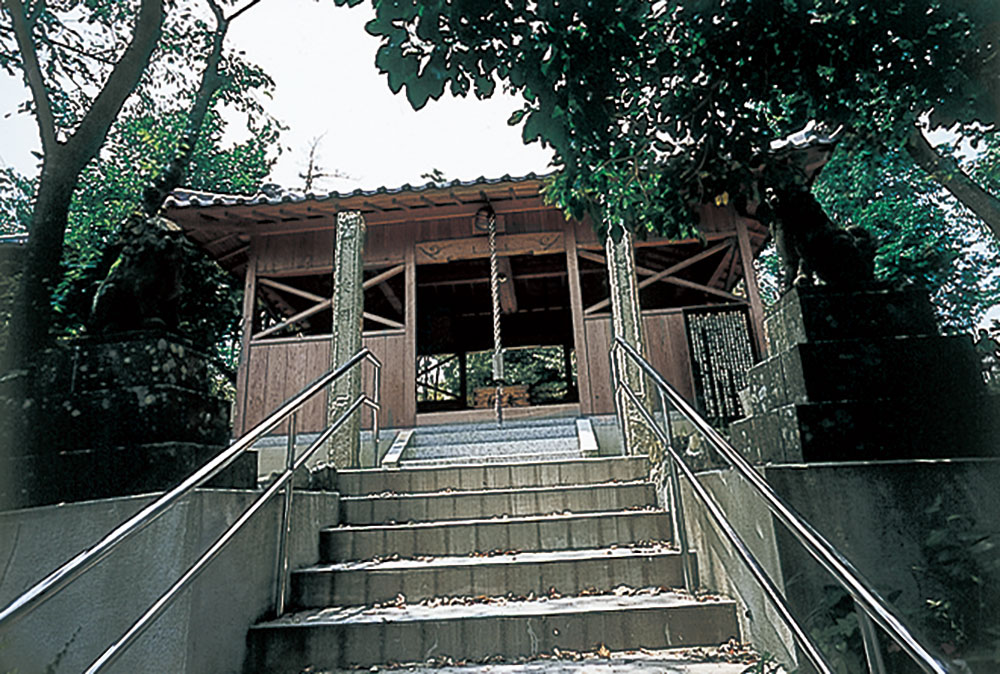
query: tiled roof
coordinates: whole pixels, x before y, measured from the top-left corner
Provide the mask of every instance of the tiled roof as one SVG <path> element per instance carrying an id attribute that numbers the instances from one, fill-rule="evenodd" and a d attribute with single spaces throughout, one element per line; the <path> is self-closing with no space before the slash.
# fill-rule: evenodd
<path id="1" fill-rule="evenodd" d="M 330 191 L 325 193 L 303 192 L 278 188 L 269 189 L 267 185 L 259 194 L 252 196 L 228 195 L 181 189 L 176 190 L 166 199 L 165 208 L 176 209 L 197 207 L 228 206 L 274 205 L 302 203 L 308 201 L 317 202 L 345 200 L 360 197 L 371 197 L 381 195 L 395 195 L 464 188 L 469 188 L 516 184 L 540 180 L 553 175 L 532 173 L 516 177 L 507 175 L 497 178 L 487 178 L 483 176 L 469 181 L 454 180 L 439 183 L 433 182 L 415 186 L 408 183 L 396 188 L 380 187 L 370 190 L 357 189 L 349 192 Z"/>

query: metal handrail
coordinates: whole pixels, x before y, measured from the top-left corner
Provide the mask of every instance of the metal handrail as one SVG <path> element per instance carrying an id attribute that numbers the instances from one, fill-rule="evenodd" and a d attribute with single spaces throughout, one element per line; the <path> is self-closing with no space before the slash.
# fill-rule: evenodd
<path id="1" fill-rule="evenodd" d="M 53 571 L 15 599 L 0 611 L 0 631 L 6 629 L 50 599 L 104 559 L 118 546 L 147 527 L 193 490 L 202 486 L 244 454 L 255 442 L 290 416 L 289 455 L 285 470 L 161 597 L 134 623 L 124 635 L 97 658 L 86 672 L 96 672 L 115 661 L 204 569 L 247 522 L 283 488 L 287 486 L 278 547 L 277 610 L 283 613 L 284 589 L 287 573 L 287 541 L 293 475 L 338 428 L 363 404 L 373 411 L 373 435 L 377 444 L 379 434 L 378 413 L 380 406 L 380 362 L 366 346 L 340 366 L 319 377 L 281 405 L 261 422 L 197 471 L 107 534 L 99 541 Z M 363 393 L 298 457 L 294 457 L 295 420 L 297 411 L 316 394 L 362 362 L 367 361 L 374 365 L 374 399 Z"/>
<path id="2" fill-rule="evenodd" d="M 677 411 L 686 417 L 732 467 L 749 482 L 774 516 L 780 520 L 795 538 L 851 596 L 859 609 L 863 632 L 874 633 L 864 624 L 867 619 L 880 626 L 914 661 L 923 671 L 934 674 L 947 674 L 955 670 L 928 650 L 905 625 L 900 617 L 842 553 L 810 524 L 756 472 L 748 461 L 734 448 L 621 336 L 616 336 L 612 350 L 612 366 L 617 371 L 614 351 L 619 348 L 640 367 Z M 622 377 L 616 376 L 617 388 L 632 400 L 637 410 L 667 449 L 672 461 L 681 469 L 695 493 L 704 503 L 725 533 L 738 548 L 742 541 L 730 525 L 719 507 L 700 483 L 645 407 Z M 822 671 L 830 670 L 821 654 L 818 663 L 808 645 L 811 641 L 789 612 L 786 616 L 787 605 L 775 589 L 771 597 L 772 582 L 768 576 L 763 586 L 765 591 L 796 636 L 810 660 Z M 879 660 L 876 645 L 866 638 L 865 646 L 869 664 Z M 664 404 L 664 422 L 669 429 L 669 418 Z M 750 551 L 745 552 L 766 576 Z"/>

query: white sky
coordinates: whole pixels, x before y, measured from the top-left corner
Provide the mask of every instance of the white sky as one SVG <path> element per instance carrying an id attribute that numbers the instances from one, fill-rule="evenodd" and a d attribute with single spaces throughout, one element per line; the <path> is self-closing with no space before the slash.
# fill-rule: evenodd
<path id="1" fill-rule="evenodd" d="M 424 183 L 419 175 L 439 168 L 449 180 L 546 172 L 552 155 L 537 144 L 523 145 L 519 128 L 509 127 L 505 122 L 518 103 L 513 99 L 497 95 L 491 100 L 443 98 L 414 113 L 403 95 L 393 95 L 373 64 L 378 41 L 363 30 L 372 10 L 367 4 L 354 8 L 339 8 L 328 0 L 266 0 L 233 23 L 228 41 L 232 48 L 245 51 L 248 59 L 263 67 L 276 81 L 275 99 L 264 102 L 268 110 L 289 128 L 280 137 L 284 150 L 270 180 L 285 187 L 300 188 L 310 139 L 323 135 L 319 158 L 324 169 L 348 174 L 352 180 L 325 180 L 317 188 L 343 190 Z M 19 82 L 7 77 L 0 78 L 0 162 L 34 174 L 36 162 L 29 152 L 38 147 L 37 129 L 31 116 L 14 114 L 5 118 L 25 96 Z"/>

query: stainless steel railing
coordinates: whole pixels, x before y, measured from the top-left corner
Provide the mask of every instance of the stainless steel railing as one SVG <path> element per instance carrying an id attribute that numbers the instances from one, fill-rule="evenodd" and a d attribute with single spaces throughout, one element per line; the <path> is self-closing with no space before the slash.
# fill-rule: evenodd
<path id="1" fill-rule="evenodd" d="M 611 363 L 619 418 L 624 423 L 624 403 L 628 399 L 667 451 L 669 488 L 675 538 L 680 544 L 686 586 L 689 591 L 697 590 L 696 571 L 688 548 L 678 472 L 682 473 L 715 524 L 729 542 L 791 632 L 806 656 L 819 672 L 824 674 L 833 672 L 828 661 L 793 614 L 784 598 L 760 563 L 731 524 L 722 509 L 698 480 L 674 446 L 669 413 L 671 407 L 683 415 L 733 469 L 748 482 L 770 511 L 853 599 L 857 610 L 869 671 L 878 674 L 885 671 L 874 625 L 880 626 L 923 671 L 935 674 L 947 674 L 958 670 L 934 655 L 917 639 L 894 610 L 846 558 L 771 487 L 769 483 L 622 337 L 617 336 L 611 350 Z M 658 391 L 663 424 L 662 428 L 622 376 L 616 354 L 617 350 L 623 352 L 655 385 Z"/>
<path id="2" fill-rule="evenodd" d="M 294 473 L 362 406 L 370 407 L 373 415 L 373 435 L 377 446 L 379 433 L 378 414 L 380 407 L 380 377 L 381 363 L 366 346 L 339 367 L 319 377 L 281 405 L 265 419 L 193 474 L 107 534 L 101 540 L 60 566 L 0 610 L 0 633 L 56 595 L 89 570 L 95 567 L 117 547 L 144 529 L 195 489 L 202 486 L 243 455 L 256 441 L 290 417 L 285 470 L 198 559 L 121 637 L 104 651 L 85 672 L 96 673 L 112 663 L 170 606 L 173 601 L 208 565 L 240 530 L 284 487 L 284 493 L 277 549 L 275 588 L 276 615 L 284 612 L 287 589 L 288 564 L 287 541 L 290 531 Z M 296 419 L 298 410 L 315 395 L 364 361 L 370 362 L 374 367 L 373 398 L 362 392 L 301 455 L 295 456 Z"/>

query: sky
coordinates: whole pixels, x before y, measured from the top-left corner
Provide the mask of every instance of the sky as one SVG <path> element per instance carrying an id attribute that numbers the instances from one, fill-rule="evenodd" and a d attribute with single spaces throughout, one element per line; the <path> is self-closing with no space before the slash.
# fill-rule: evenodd
<path id="1" fill-rule="evenodd" d="M 286 188 L 301 188 L 310 141 L 322 135 L 319 153 L 322 168 L 347 174 L 348 179 L 328 179 L 319 184 L 318 190 L 347 190 L 426 183 L 420 175 L 438 168 L 449 180 L 547 172 L 551 154 L 536 143 L 525 147 L 518 128 L 505 124 L 512 111 L 520 107 L 515 99 L 498 95 L 488 101 L 443 97 L 415 113 L 403 95 L 394 96 L 373 63 L 379 41 L 363 30 L 373 11 L 368 4 L 353 8 L 336 7 L 330 0 L 265 0 L 231 25 L 228 46 L 246 52 L 246 57 L 264 68 L 277 82 L 273 100 L 264 101 L 268 111 L 289 128 L 282 135 L 283 152 L 270 180 Z M 37 129 L 30 115 L 10 114 L 25 95 L 21 83 L 5 76 L 0 79 L 0 163 L 14 166 L 24 173 L 34 173 L 36 162 L 30 151 L 38 148 Z"/>

